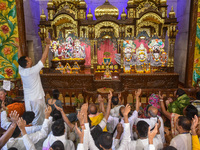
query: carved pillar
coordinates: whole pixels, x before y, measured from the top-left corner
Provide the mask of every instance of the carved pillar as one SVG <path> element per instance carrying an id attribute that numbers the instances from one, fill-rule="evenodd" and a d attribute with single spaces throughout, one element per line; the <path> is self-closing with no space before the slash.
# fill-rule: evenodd
<path id="1" fill-rule="evenodd" d="M 28 53 L 26 47 L 26 37 L 25 28 L 25 24 L 24 13 L 23 0 L 16 0 L 16 6 L 17 16 L 18 28 L 19 40 L 20 48 L 22 52 L 22 54 L 27 56 Z"/>

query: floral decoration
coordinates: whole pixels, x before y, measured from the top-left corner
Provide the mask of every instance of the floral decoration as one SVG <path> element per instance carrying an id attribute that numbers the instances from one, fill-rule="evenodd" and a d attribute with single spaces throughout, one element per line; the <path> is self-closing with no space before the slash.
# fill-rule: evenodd
<path id="1" fill-rule="evenodd" d="M 19 77 L 18 70 L 18 62 L 17 64 L 18 58 L 17 47 L 16 47 L 11 43 L 19 43 L 18 32 L 17 18 L 16 9 L 16 5 L 15 0 L 1 0 L 0 5 L 0 79 L 5 78 L 15 78 Z"/>

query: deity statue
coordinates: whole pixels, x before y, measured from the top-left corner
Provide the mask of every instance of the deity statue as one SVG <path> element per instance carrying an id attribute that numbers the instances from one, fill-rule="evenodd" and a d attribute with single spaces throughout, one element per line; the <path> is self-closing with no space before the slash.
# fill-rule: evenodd
<path id="1" fill-rule="evenodd" d="M 104 73 L 103 79 L 112 79 L 112 75 L 109 69 L 109 66 L 106 66 L 106 69 Z"/>
<path id="2" fill-rule="evenodd" d="M 51 43 L 50 47 L 49 47 L 51 51 L 52 51 L 54 55 L 54 59 L 58 59 L 58 51 L 59 41 L 51 41 Z"/>
<path id="3" fill-rule="evenodd" d="M 78 73 L 80 69 L 80 67 L 77 62 L 74 62 L 74 64 L 72 68 L 73 73 L 79 74 Z"/>
<path id="4" fill-rule="evenodd" d="M 150 70 L 149 65 L 150 61 L 149 56 L 147 53 L 147 49 L 145 48 L 143 44 L 142 43 L 139 47 L 139 48 L 136 49 L 136 61 L 135 68 L 137 73 L 149 72 L 150 71 L 149 68 Z"/>
<path id="5" fill-rule="evenodd" d="M 73 39 L 70 35 L 66 40 L 66 47 L 67 53 L 66 54 L 66 58 L 72 58 L 73 46 Z"/>
<path id="6" fill-rule="evenodd" d="M 123 53 L 124 57 L 123 59 L 124 63 L 123 64 L 123 68 L 125 73 L 129 73 L 131 70 L 131 66 L 134 65 L 135 65 L 135 58 L 134 54 L 136 46 L 134 42 L 130 40 L 127 40 L 123 42 Z M 121 64 L 121 54 L 115 54 L 116 58 L 115 56 L 115 59 L 118 64 Z"/>
<path id="7" fill-rule="evenodd" d="M 162 66 L 165 65 L 166 61 L 167 61 L 166 52 L 164 52 L 164 44 L 162 40 L 160 39 L 154 39 L 150 41 L 148 45 L 149 49 L 150 47 L 151 59 L 151 66 L 156 67 Z M 162 61 L 161 58 L 161 54 L 162 56 Z"/>
<path id="8" fill-rule="evenodd" d="M 61 73 L 65 73 L 65 69 L 61 63 L 62 62 L 58 62 L 58 64 L 56 68 L 55 69 L 55 70 L 59 70 Z"/>
<path id="9" fill-rule="evenodd" d="M 77 38 L 74 42 L 73 56 L 73 58 L 85 58 L 86 57 L 85 52 L 85 47 L 83 46 L 81 46 L 81 44 L 79 40 Z"/>
<path id="10" fill-rule="evenodd" d="M 65 67 L 66 73 L 72 73 L 72 69 L 70 65 L 68 64 L 70 63 L 66 63 Z"/>

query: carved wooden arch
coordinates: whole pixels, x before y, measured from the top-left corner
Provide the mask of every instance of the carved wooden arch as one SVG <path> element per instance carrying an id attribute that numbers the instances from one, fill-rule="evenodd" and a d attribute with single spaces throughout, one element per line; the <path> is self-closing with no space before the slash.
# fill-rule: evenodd
<path id="1" fill-rule="evenodd" d="M 56 27 L 57 26 L 56 32 L 58 36 L 59 34 L 59 32 L 61 28 L 66 27 L 72 27 L 73 29 L 74 34 L 77 36 L 78 34 L 78 29 L 77 25 L 78 27 L 78 22 L 73 19 L 70 15 L 66 14 L 62 14 L 58 16 L 51 22 L 51 25 L 52 27 L 56 25 Z M 57 25 L 55 24 L 57 23 L 63 19 L 65 19 L 69 20 L 69 23 L 64 23 L 60 25 Z"/>
<path id="2" fill-rule="evenodd" d="M 100 29 L 104 26 L 106 27 L 110 26 L 113 27 L 114 31 L 114 34 L 117 39 L 119 36 L 119 25 L 113 22 L 109 21 L 104 21 L 106 22 L 97 23 L 99 24 L 95 25 L 95 37 L 98 38 L 99 37 L 101 33 Z"/>
<path id="3" fill-rule="evenodd" d="M 136 36 L 139 32 L 139 29 L 143 27 L 144 26 L 153 26 L 151 27 L 155 28 L 156 34 L 159 35 L 159 25 L 161 24 L 160 32 L 162 35 L 163 27 L 165 20 L 161 18 L 162 17 L 157 14 L 152 12 L 151 13 L 147 13 L 142 16 L 136 23 Z M 152 18 L 155 20 L 148 20 L 148 18 Z"/>

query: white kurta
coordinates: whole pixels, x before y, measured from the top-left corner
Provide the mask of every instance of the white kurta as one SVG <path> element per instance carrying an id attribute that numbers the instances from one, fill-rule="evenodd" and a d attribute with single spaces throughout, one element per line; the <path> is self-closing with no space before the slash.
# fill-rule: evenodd
<path id="1" fill-rule="evenodd" d="M 171 140 L 170 145 L 171 146 L 175 147 L 177 150 L 192 150 L 192 141 L 191 134 L 189 133 L 185 134 L 179 134 Z"/>
<path id="2" fill-rule="evenodd" d="M 21 76 L 21 77 L 23 84 L 24 96 L 26 111 L 34 111 L 35 115 L 35 118 L 33 122 L 34 126 L 36 124 L 42 124 L 42 123 L 44 119 L 44 109 L 46 106 L 45 102 L 44 97 L 45 96 L 41 81 L 40 76 L 40 71 L 44 66 L 42 62 L 41 63 L 41 59 L 36 65 L 30 68 L 22 68 L 19 64 L 19 73 Z"/>

